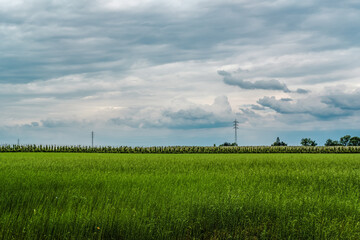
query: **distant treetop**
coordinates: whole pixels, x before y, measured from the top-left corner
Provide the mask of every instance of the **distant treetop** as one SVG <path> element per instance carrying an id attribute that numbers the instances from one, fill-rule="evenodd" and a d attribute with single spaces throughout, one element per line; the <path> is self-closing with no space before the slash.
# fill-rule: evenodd
<path id="1" fill-rule="evenodd" d="M 304 146 L 317 146 L 317 143 L 313 140 L 310 138 L 305 138 L 301 139 L 301 145 Z"/>
<path id="2" fill-rule="evenodd" d="M 360 138 L 356 136 L 352 137 L 350 135 L 346 135 L 342 137 L 341 137 L 339 141 L 328 139 L 327 140 L 325 143 L 325 146 L 360 146 Z"/>
<path id="3" fill-rule="evenodd" d="M 226 143 L 224 143 L 218 146 L 238 146 L 238 144 L 234 142 L 235 143 L 224 142 Z"/>
<path id="4" fill-rule="evenodd" d="M 277 137 L 276 140 L 271 146 L 287 146 L 287 144 L 282 141 L 281 142 L 279 137 Z"/>

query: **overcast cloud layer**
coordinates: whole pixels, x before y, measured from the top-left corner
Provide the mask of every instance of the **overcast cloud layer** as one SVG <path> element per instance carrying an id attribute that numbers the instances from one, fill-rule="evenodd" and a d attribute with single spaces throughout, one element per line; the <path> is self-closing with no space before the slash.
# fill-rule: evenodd
<path id="1" fill-rule="evenodd" d="M 89 144 L 90 132 L 95 131 L 97 145 L 210 145 L 233 141 L 232 121 L 236 118 L 239 122 L 239 145 L 270 145 L 277 136 L 292 145 L 298 145 L 302 137 L 313 137 L 321 146 L 327 138 L 335 139 L 346 134 L 360 135 L 358 124 L 360 117 L 360 65 L 360 3 L 352 0 L 339 1 L 245 0 L 180 1 L 148 0 L 118 1 L 114 0 L 90 1 L 51 0 L 11 1 L 0 0 L 0 143 L 15 143 L 19 137 L 22 143 L 77 144 Z"/>

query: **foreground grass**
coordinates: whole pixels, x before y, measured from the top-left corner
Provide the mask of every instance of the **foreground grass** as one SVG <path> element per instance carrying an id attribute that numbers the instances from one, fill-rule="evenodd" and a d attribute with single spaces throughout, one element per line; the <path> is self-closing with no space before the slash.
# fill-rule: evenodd
<path id="1" fill-rule="evenodd" d="M 260 154 L 218 155 L 204 154 L 200 155 L 132 154 L 20 153 L 0 153 L 0 239 L 360 239 L 360 155 L 350 154 L 335 155 L 303 154 Z"/>

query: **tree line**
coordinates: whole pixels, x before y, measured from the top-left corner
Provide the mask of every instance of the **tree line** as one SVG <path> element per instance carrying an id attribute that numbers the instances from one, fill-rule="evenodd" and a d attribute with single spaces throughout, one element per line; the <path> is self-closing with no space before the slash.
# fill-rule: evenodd
<path id="1" fill-rule="evenodd" d="M 350 135 L 346 135 L 337 140 L 327 139 L 324 145 L 325 146 L 360 146 L 360 137 L 356 136 L 351 137 Z M 300 144 L 303 146 L 316 146 L 318 145 L 315 141 L 310 138 L 302 138 Z M 288 145 L 284 142 L 282 140 L 281 142 L 279 137 L 277 137 L 276 141 L 270 146 L 286 146 Z"/>
<path id="2" fill-rule="evenodd" d="M 345 136 L 340 138 L 339 141 L 334 141 L 330 139 L 329 139 L 326 141 L 325 146 L 360 146 L 360 138 L 357 136 L 352 137 L 349 135 L 345 135 Z"/>

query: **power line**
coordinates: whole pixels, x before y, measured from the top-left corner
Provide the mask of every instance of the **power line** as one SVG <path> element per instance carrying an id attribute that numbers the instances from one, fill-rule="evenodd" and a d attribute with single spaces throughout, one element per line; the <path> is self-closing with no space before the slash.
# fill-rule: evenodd
<path id="1" fill-rule="evenodd" d="M 237 130 L 239 129 L 238 125 L 239 123 L 236 118 L 233 122 L 233 127 L 235 131 L 235 142 L 237 145 Z"/>

